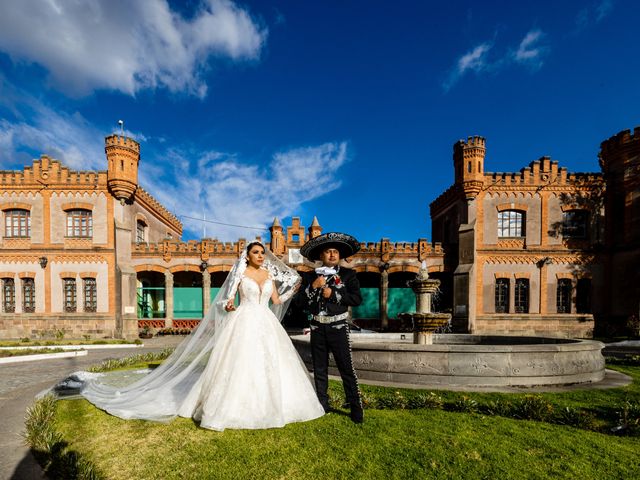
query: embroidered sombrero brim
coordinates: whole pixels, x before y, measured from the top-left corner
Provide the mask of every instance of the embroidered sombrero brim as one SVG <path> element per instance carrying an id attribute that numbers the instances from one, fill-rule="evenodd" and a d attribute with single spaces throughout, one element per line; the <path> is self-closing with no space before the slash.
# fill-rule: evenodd
<path id="1" fill-rule="evenodd" d="M 312 261 L 319 260 L 320 254 L 328 248 L 335 248 L 339 251 L 341 259 L 346 258 L 355 254 L 360 250 L 360 244 L 354 237 L 343 233 L 331 232 L 319 236 L 312 239 L 307 242 L 301 247 L 300 252 L 303 256 Z"/>

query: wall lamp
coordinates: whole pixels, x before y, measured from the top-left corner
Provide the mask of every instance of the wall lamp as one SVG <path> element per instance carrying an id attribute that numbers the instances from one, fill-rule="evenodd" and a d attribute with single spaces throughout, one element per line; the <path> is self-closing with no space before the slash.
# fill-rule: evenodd
<path id="1" fill-rule="evenodd" d="M 380 265 L 380 269 L 383 271 L 387 271 L 390 267 L 390 264 L 387 262 L 384 263 Z"/>
<path id="2" fill-rule="evenodd" d="M 552 263 L 552 259 L 549 257 L 544 257 L 537 262 L 537 266 L 541 268 L 542 267 L 546 265 L 548 265 Z"/>
<path id="3" fill-rule="evenodd" d="M 203 271 L 207 270 L 208 266 L 209 266 L 207 262 L 206 261 L 202 261 L 202 263 L 200 265 L 200 269 Z"/>
<path id="4" fill-rule="evenodd" d="M 43 256 L 41 257 L 39 257 L 38 262 L 43 269 L 46 268 L 48 262 L 48 258 Z"/>

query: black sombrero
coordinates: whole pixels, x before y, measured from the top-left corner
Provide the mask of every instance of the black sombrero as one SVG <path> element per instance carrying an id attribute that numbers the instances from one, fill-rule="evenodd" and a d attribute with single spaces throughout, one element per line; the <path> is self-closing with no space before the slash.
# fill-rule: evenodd
<path id="1" fill-rule="evenodd" d="M 338 250 L 342 259 L 352 256 L 360 250 L 360 244 L 354 237 L 343 233 L 331 232 L 316 237 L 308 241 L 301 247 L 300 252 L 303 256 L 312 261 L 319 260 L 320 253 L 328 248 L 334 248 Z"/>

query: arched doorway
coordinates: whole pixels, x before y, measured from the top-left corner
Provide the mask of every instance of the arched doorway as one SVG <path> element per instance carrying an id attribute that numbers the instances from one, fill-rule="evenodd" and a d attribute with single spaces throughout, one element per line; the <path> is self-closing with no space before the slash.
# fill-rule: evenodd
<path id="1" fill-rule="evenodd" d="M 166 314 L 165 281 L 165 274 L 155 271 L 141 271 L 137 273 L 137 318 L 142 319 L 146 319 L 165 318 Z"/>
<path id="2" fill-rule="evenodd" d="M 201 319 L 203 315 L 203 296 L 202 292 L 203 280 L 201 272 L 191 271 L 178 271 L 173 273 L 173 286 L 174 304 L 173 319 Z"/>
<path id="3" fill-rule="evenodd" d="M 379 295 L 380 281 L 380 273 L 368 271 L 357 272 L 357 277 L 360 284 L 360 289 L 362 297 L 362 302 L 360 306 L 352 307 L 352 316 L 354 320 L 359 319 L 358 326 L 372 326 L 377 324 L 380 317 L 380 299 Z"/>
<path id="4" fill-rule="evenodd" d="M 408 312 L 415 312 L 416 306 L 416 298 L 412 289 L 407 286 L 407 282 L 415 278 L 416 274 L 412 272 L 403 271 L 389 273 L 387 311 L 389 319 L 396 319 L 399 313 Z"/>

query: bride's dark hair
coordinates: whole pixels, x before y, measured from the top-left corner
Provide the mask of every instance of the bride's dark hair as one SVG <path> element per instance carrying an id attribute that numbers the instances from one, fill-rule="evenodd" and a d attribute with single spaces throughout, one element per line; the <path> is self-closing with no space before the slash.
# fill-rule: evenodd
<path id="1" fill-rule="evenodd" d="M 260 242 L 256 241 L 249 243 L 246 250 L 247 254 L 250 252 L 253 247 L 257 245 L 263 248 L 264 251 L 265 249 L 264 245 Z"/>

